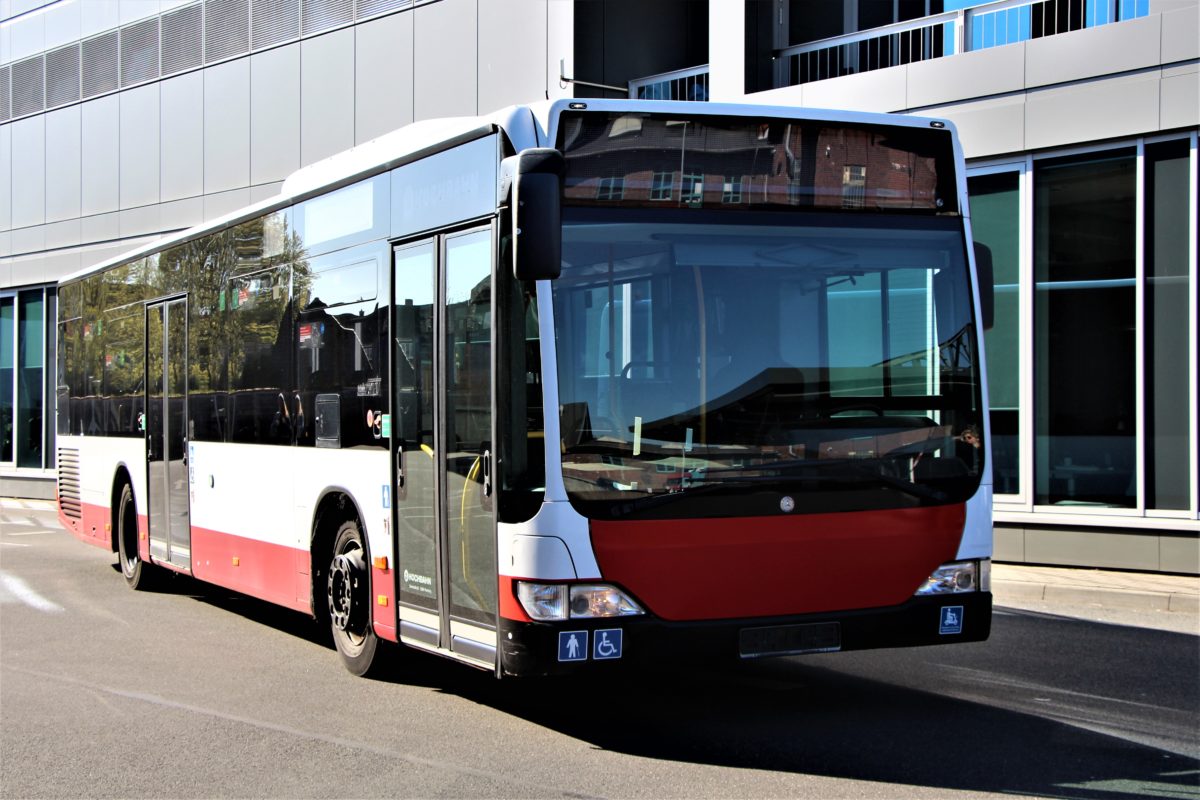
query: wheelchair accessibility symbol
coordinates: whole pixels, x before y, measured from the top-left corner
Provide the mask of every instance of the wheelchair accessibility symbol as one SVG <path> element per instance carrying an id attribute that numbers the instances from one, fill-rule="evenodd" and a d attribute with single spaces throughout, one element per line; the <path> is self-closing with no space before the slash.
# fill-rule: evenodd
<path id="1" fill-rule="evenodd" d="M 623 649 L 623 629 L 605 629 L 595 631 L 593 642 L 593 659 L 598 660 L 608 660 L 621 658 Z"/>

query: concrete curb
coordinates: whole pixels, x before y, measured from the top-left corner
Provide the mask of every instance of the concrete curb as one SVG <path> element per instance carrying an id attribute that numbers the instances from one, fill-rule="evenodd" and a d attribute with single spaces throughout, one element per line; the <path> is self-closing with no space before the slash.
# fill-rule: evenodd
<path id="1" fill-rule="evenodd" d="M 1088 586 L 1066 586 L 1044 583 L 993 579 L 992 585 L 995 601 L 999 606 L 1008 602 L 1053 602 L 1082 605 L 1091 605 L 1132 610 L 1176 612 L 1200 615 L 1200 596 L 1188 593 L 1135 591 L 1108 587 Z"/>

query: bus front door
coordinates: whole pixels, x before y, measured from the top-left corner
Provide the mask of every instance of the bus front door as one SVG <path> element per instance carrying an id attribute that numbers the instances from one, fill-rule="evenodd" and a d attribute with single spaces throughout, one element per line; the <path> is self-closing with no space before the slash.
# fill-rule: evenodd
<path id="1" fill-rule="evenodd" d="M 393 281 L 393 390 L 391 422 L 395 532 L 400 632 L 403 641 L 444 650 L 477 663 L 495 664 L 495 625 L 497 597 L 495 520 L 492 481 L 494 463 L 491 304 L 493 236 L 491 227 L 439 236 L 396 248 Z"/>
<path id="2" fill-rule="evenodd" d="M 146 306 L 146 343 L 145 418 L 150 554 L 155 560 L 186 569 L 191 568 L 189 493 L 186 423 L 188 353 L 187 336 L 187 306 L 186 297 Z"/>

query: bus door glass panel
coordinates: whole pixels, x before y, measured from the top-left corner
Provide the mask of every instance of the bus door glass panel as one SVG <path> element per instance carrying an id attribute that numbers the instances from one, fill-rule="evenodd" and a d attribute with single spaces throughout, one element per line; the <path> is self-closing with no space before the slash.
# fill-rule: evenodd
<path id="1" fill-rule="evenodd" d="M 494 624 L 496 609 L 496 564 L 492 490 L 492 408 L 491 283 L 492 237 L 489 229 L 445 239 L 445 304 L 444 343 L 446 448 L 445 452 L 450 608 L 452 615 L 486 625 Z"/>
<path id="2" fill-rule="evenodd" d="M 394 292 L 393 395 L 391 417 L 393 446 L 395 511 L 398 592 L 401 604 L 437 612 L 439 608 L 437 488 L 435 462 L 434 394 L 435 244 L 430 241 L 395 250 Z"/>
<path id="3" fill-rule="evenodd" d="M 188 499 L 187 439 L 186 435 L 187 359 L 186 301 L 180 300 L 147 307 L 146 400 L 145 409 L 151 554 L 156 558 L 184 567 L 190 566 L 190 525 Z"/>
<path id="4" fill-rule="evenodd" d="M 190 566 L 190 535 L 188 451 L 189 445 L 186 420 L 188 373 L 187 322 L 186 301 L 181 300 L 167 305 L 165 382 L 167 395 L 165 413 L 167 421 L 164 448 L 167 460 L 166 471 L 170 506 L 169 543 L 171 563 L 186 567 Z"/>

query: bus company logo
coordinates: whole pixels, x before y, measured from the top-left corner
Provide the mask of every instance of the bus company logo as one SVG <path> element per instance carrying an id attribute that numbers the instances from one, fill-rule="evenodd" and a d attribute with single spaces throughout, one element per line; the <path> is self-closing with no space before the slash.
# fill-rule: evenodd
<path id="1" fill-rule="evenodd" d="M 403 573 L 403 578 L 406 583 L 431 588 L 433 584 L 432 578 L 428 576 L 412 573 L 405 569 Z"/>
<path id="2" fill-rule="evenodd" d="M 780 508 L 785 513 L 791 513 L 795 508 L 795 500 L 790 496 L 784 496 L 780 501 Z"/>

